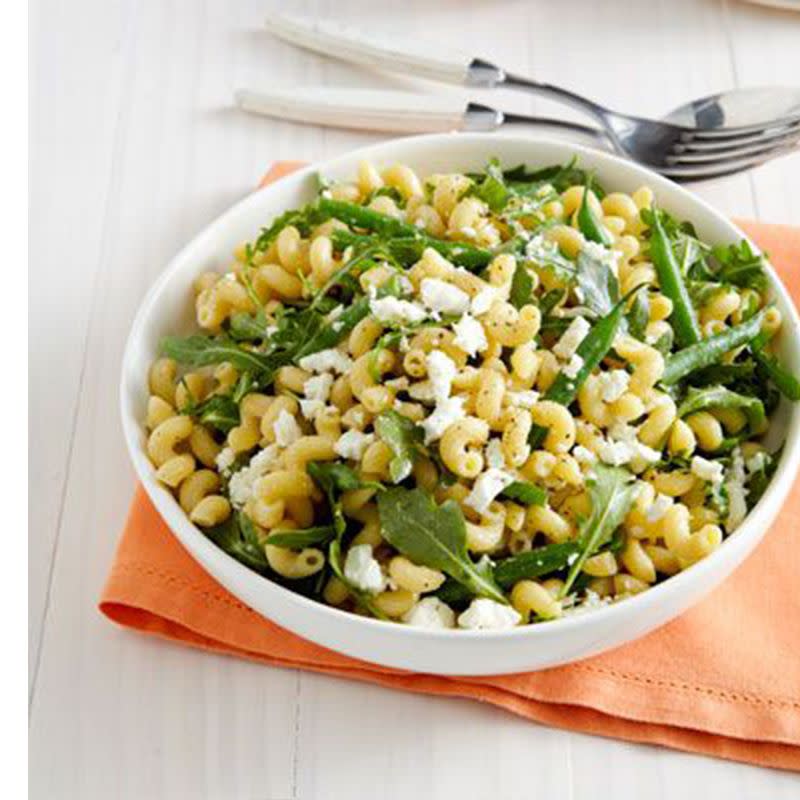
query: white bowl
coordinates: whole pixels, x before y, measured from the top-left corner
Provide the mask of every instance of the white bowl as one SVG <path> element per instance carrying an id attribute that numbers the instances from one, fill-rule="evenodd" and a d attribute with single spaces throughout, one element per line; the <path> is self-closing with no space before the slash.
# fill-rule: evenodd
<path id="1" fill-rule="evenodd" d="M 582 166 L 596 170 L 598 178 L 610 190 L 632 191 L 645 184 L 654 189 L 659 206 L 695 224 L 702 239 L 714 243 L 734 242 L 745 236 L 731 222 L 693 194 L 642 167 L 603 152 L 537 137 L 446 134 L 400 139 L 365 148 L 327 162 L 312 165 L 248 196 L 203 230 L 169 264 L 144 299 L 127 342 L 121 376 L 121 411 L 125 436 L 138 476 L 158 511 L 185 548 L 222 585 L 257 612 L 299 636 L 353 657 L 394 668 L 450 675 L 486 675 L 540 669 L 584 658 L 639 637 L 679 615 L 727 577 L 760 541 L 779 510 L 793 482 L 800 459 L 800 409 L 783 404 L 775 420 L 775 430 L 785 431 L 786 446 L 778 469 L 765 495 L 738 530 L 710 557 L 645 592 L 617 604 L 545 624 L 522 627 L 508 631 L 433 631 L 368 619 L 315 602 L 267 580 L 222 552 L 191 523 L 169 491 L 158 484 L 145 451 L 146 376 L 162 335 L 192 330 L 192 281 L 201 271 L 225 268 L 237 243 L 253 238 L 260 228 L 284 210 L 296 207 L 313 197 L 316 172 L 338 179 L 351 178 L 363 157 L 384 165 L 399 162 L 409 164 L 422 175 L 438 172 L 479 170 L 494 155 L 507 167 L 522 163 L 536 167 L 562 163 L 577 155 Z M 800 373 L 800 342 L 797 312 L 775 273 L 769 271 L 773 294 L 785 321 L 781 339 L 782 357 L 792 370 Z"/>

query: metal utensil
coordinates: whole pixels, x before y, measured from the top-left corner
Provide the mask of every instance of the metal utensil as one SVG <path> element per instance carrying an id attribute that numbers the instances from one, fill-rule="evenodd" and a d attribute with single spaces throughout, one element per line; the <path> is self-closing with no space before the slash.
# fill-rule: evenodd
<path id="1" fill-rule="evenodd" d="M 266 20 L 271 32 L 283 39 L 305 48 L 357 64 L 469 87 L 515 89 L 547 97 L 574 107 L 593 117 L 600 125 L 616 151 L 677 180 L 693 180 L 729 174 L 793 151 L 800 133 L 800 113 L 794 110 L 770 120 L 753 124 L 707 128 L 654 120 L 616 112 L 566 89 L 512 74 L 487 61 L 448 51 L 438 45 L 427 45 L 417 41 L 398 47 L 395 42 L 331 22 L 275 13 Z M 464 114 L 464 126 L 471 129 L 492 130 L 505 122 L 537 122 L 540 118 L 505 113 L 473 103 Z M 558 127 L 573 128 L 570 122 Z"/>

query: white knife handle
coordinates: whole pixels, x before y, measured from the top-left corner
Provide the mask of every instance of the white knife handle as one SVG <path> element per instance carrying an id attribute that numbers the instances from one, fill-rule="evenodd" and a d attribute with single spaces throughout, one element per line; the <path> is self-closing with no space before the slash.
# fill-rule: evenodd
<path id="1" fill-rule="evenodd" d="M 410 92 L 316 87 L 260 91 L 241 89 L 236 91 L 235 97 L 238 107 L 250 112 L 285 119 L 328 126 L 409 133 L 420 132 L 446 132 L 463 128 L 467 102 L 456 97 L 431 96 Z"/>
<path id="2" fill-rule="evenodd" d="M 412 40 L 400 43 L 390 38 L 360 31 L 334 22 L 317 20 L 312 18 L 275 13 L 267 17 L 266 26 L 275 35 L 296 45 L 342 60 L 373 68 L 399 72 L 408 75 L 449 83 L 463 85 L 467 78 L 471 58 L 458 52 L 448 51 L 437 43 L 420 42 Z"/>

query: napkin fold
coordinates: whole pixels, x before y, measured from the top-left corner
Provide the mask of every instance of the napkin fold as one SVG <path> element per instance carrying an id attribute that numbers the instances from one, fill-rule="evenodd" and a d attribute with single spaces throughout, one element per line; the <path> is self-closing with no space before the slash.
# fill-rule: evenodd
<path id="1" fill-rule="evenodd" d="M 258 615 L 217 584 L 188 554 L 170 532 L 140 486 L 136 491 L 99 607 L 107 617 L 124 626 L 203 649 L 261 661 L 266 664 L 308 670 L 414 692 L 463 697 L 488 702 L 540 723 L 583 732 L 653 744 L 776 768 L 800 770 L 800 546 L 800 485 L 797 481 L 775 523 L 753 555 L 709 597 L 677 619 L 637 641 L 581 662 L 537 672 L 480 678 L 446 677 L 401 672 L 346 657 L 300 638 Z M 797 303 L 800 296 L 800 228 L 739 221 L 742 228 L 765 250 Z M 270 170 L 263 182 L 271 182 L 301 166 L 299 162 L 281 162 Z"/>

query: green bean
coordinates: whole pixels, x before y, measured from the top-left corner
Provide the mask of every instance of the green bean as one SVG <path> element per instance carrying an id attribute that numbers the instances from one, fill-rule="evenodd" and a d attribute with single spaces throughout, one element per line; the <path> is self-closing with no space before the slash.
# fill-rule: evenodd
<path id="1" fill-rule="evenodd" d="M 553 383 L 544 395 L 544 399 L 568 406 L 575 398 L 579 389 L 591 373 L 596 368 L 611 349 L 624 317 L 625 307 L 631 295 L 643 287 L 636 288 L 617 303 L 608 314 L 600 319 L 577 347 L 576 353 L 584 362 L 575 377 L 569 377 L 562 370 L 556 377 Z M 546 429 L 536 424 L 532 429 L 528 439 L 530 446 L 537 447 L 544 441 Z"/>
<path id="2" fill-rule="evenodd" d="M 581 204 L 578 212 L 577 219 L 579 229 L 586 239 L 603 245 L 609 248 L 613 243 L 613 239 L 609 232 L 598 218 L 588 201 L 591 190 L 591 186 L 592 182 L 591 177 L 587 177 Z"/>
<path id="3" fill-rule="evenodd" d="M 670 319 L 678 344 L 684 347 L 700 342 L 702 337 L 695 311 L 693 306 L 670 241 L 662 225 L 659 213 L 654 210 L 650 244 L 650 257 L 656 269 L 661 290 L 673 303 L 673 309 Z"/>
<path id="4" fill-rule="evenodd" d="M 800 381 L 780 363 L 777 357 L 767 354 L 753 342 L 751 346 L 754 358 L 759 365 L 766 373 L 770 380 L 785 397 L 792 401 L 800 401 Z"/>
<path id="5" fill-rule="evenodd" d="M 504 589 L 510 588 L 520 580 L 534 578 L 546 575 L 553 572 L 565 569 L 569 566 L 571 556 L 580 552 L 580 544 L 576 541 L 549 544 L 515 556 L 499 561 L 494 568 L 495 581 Z"/>
<path id="6" fill-rule="evenodd" d="M 453 263 L 477 272 L 487 266 L 494 256 L 491 251 L 463 242 L 441 240 L 426 234 L 418 228 L 378 212 L 349 203 L 321 198 L 320 205 L 332 216 L 354 227 L 371 231 L 385 239 L 383 245 L 393 257 L 407 266 L 419 260 L 425 248 L 431 247 Z M 349 231 L 335 231 L 332 238 L 338 250 L 353 245 L 376 243 L 370 236 Z"/>
<path id="7" fill-rule="evenodd" d="M 661 380 L 665 385 L 671 385 L 693 372 L 717 363 L 723 355 L 733 349 L 752 341 L 759 333 L 765 311 L 763 310 L 745 322 L 676 352 L 667 358 L 664 373 Z"/>

